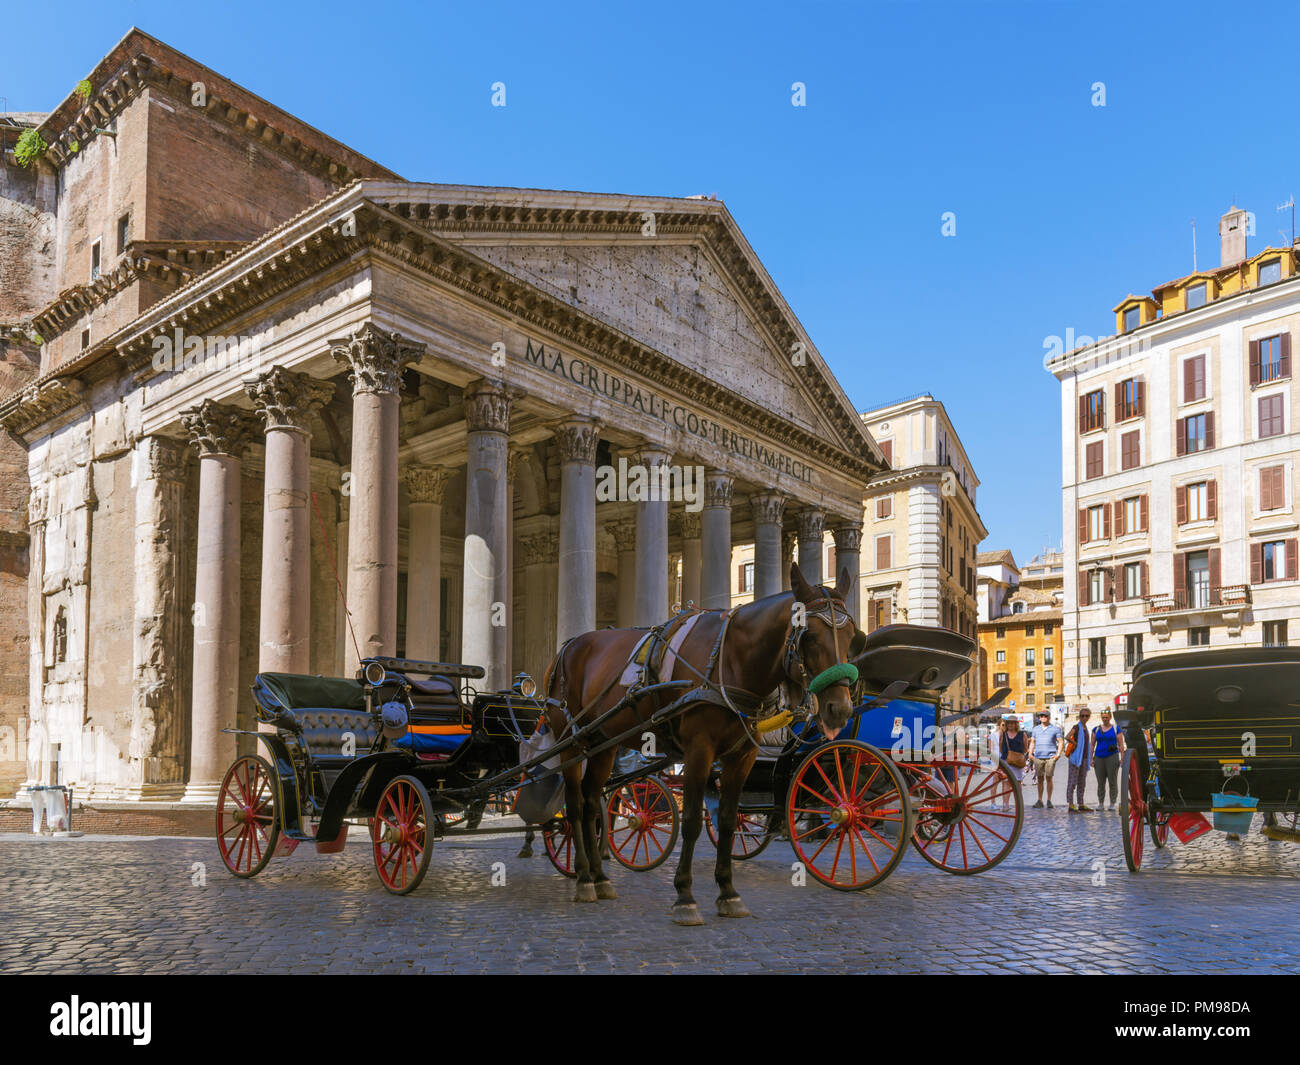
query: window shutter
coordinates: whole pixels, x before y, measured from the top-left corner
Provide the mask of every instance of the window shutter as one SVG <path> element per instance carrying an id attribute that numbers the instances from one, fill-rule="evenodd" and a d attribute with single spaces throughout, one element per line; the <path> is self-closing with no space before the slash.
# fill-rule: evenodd
<path id="1" fill-rule="evenodd" d="M 1297 568 L 1297 538 L 1291 538 L 1285 541 L 1286 547 L 1286 551 L 1287 579 L 1295 580 L 1299 575 Z"/>
<path id="2" fill-rule="evenodd" d="M 1110 507 L 1103 505 L 1102 511 L 1103 517 L 1103 539 L 1109 540 L 1111 537 L 1111 512 Z"/>
<path id="3" fill-rule="evenodd" d="M 1281 334 L 1280 339 L 1280 360 L 1279 364 L 1280 374 L 1284 378 L 1290 376 L 1290 357 L 1291 351 L 1290 336 L 1290 332 L 1288 331 Z"/>
<path id="4" fill-rule="evenodd" d="M 1148 531 L 1148 495 L 1145 494 L 1140 497 L 1140 531 L 1144 532 Z"/>
<path id="5" fill-rule="evenodd" d="M 1217 480 L 1210 480 L 1207 482 L 1206 497 L 1207 519 L 1212 520 L 1217 518 Z"/>
<path id="6" fill-rule="evenodd" d="M 1175 605 L 1181 608 L 1185 602 L 1186 594 L 1186 570 L 1184 553 L 1174 553 L 1173 558 L 1173 581 Z"/>
<path id="7" fill-rule="evenodd" d="M 1205 433 L 1206 449 L 1212 449 L 1215 447 L 1214 426 L 1214 411 L 1208 411 L 1205 415 Z"/>
<path id="8" fill-rule="evenodd" d="M 1079 601 L 1081 605 L 1091 605 L 1089 598 L 1089 585 L 1088 574 L 1086 570 L 1081 569 L 1078 574 L 1079 582 Z"/>
<path id="9" fill-rule="evenodd" d="M 1181 525 L 1187 523 L 1187 495 L 1186 486 L 1181 485 L 1176 487 L 1176 524 Z"/>
<path id="10" fill-rule="evenodd" d="M 886 465 L 892 467 L 892 440 L 888 440 L 880 443 L 880 446 Z"/>
<path id="11" fill-rule="evenodd" d="M 1124 500 L 1117 500 L 1112 504 L 1114 512 L 1114 522 L 1115 536 L 1120 537 L 1126 534 L 1124 504 Z"/>
<path id="12" fill-rule="evenodd" d="M 1145 381 L 1139 378 L 1136 383 L 1136 397 L 1137 415 L 1142 417 L 1145 413 Z"/>
<path id="13" fill-rule="evenodd" d="M 1195 359 L 1186 359 L 1183 364 L 1183 402 L 1191 401 L 1195 395 L 1194 387 L 1195 377 Z"/>
<path id="14" fill-rule="evenodd" d="M 1272 493 L 1273 473 L 1273 468 L 1262 468 L 1260 472 L 1259 480 L 1260 488 L 1259 504 L 1261 512 L 1273 509 Z"/>
<path id="15" fill-rule="evenodd" d="M 1218 547 L 1209 549 L 1208 555 L 1211 605 L 1219 604 L 1221 596 L 1221 551 Z"/>
<path id="16" fill-rule="evenodd" d="M 743 564 L 738 566 L 737 583 L 736 587 L 739 592 L 744 592 L 744 568 Z"/>
<path id="17" fill-rule="evenodd" d="M 1081 433 L 1087 431 L 1089 427 L 1087 423 L 1087 414 L 1088 406 L 1087 395 L 1080 395 L 1079 424 L 1079 429 Z"/>
<path id="18" fill-rule="evenodd" d="M 1111 594 L 1110 598 L 1113 600 L 1121 600 L 1125 598 L 1124 568 L 1123 565 L 1118 565 L 1108 572 L 1111 584 Z"/>
<path id="19" fill-rule="evenodd" d="M 1185 454 L 1187 449 L 1187 428 L 1186 419 L 1178 419 L 1176 423 L 1177 436 L 1176 447 L 1176 453 L 1180 456 Z"/>
<path id="20" fill-rule="evenodd" d="M 1262 543 L 1252 543 L 1250 546 L 1250 581 L 1253 586 L 1262 583 L 1263 556 L 1263 547 Z"/>
<path id="21" fill-rule="evenodd" d="M 1140 585 L 1142 597 L 1149 596 L 1149 570 L 1147 561 L 1140 562 L 1141 570 L 1141 581 Z"/>
<path id="22" fill-rule="evenodd" d="M 1104 403 L 1104 390 L 1098 390 L 1098 400 L 1097 421 L 1096 428 L 1104 428 L 1106 423 Z"/>
<path id="23" fill-rule="evenodd" d="M 1116 419 L 1121 418 L 1125 413 L 1123 405 L 1123 391 L 1124 385 L 1122 381 L 1114 386 L 1114 394 L 1115 400 L 1114 404 Z"/>
<path id="24" fill-rule="evenodd" d="M 1259 385 L 1261 376 L 1260 357 L 1260 340 L 1251 340 L 1249 343 L 1249 367 L 1250 385 Z"/>
<path id="25" fill-rule="evenodd" d="M 1287 496 L 1285 486 L 1285 466 L 1280 465 L 1273 468 L 1273 496 L 1275 508 L 1284 508 L 1287 504 Z"/>
<path id="26" fill-rule="evenodd" d="M 1078 534 L 1078 539 L 1081 544 L 1086 544 L 1088 541 L 1088 513 L 1086 508 L 1079 509 Z"/>

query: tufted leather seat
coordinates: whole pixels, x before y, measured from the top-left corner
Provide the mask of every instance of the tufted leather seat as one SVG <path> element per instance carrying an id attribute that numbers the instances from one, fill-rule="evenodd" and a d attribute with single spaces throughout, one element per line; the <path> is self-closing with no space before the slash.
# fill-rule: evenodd
<path id="1" fill-rule="evenodd" d="M 313 756 L 330 756 L 343 757 L 343 744 L 346 735 L 350 733 L 355 739 L 354 753 L 358 755 L 366 753 L 374 742 L 376 733 L 369 715 L 363 712 L 327 709 L 301 709 L 294 712 L 303 727 L 303 737 Z"/>

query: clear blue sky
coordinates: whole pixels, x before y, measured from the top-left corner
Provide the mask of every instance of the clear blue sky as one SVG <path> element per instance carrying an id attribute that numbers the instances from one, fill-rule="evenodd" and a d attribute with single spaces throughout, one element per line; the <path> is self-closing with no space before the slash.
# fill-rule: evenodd
<path id="1" fill-rule="evenodd" d="M 1041 365 L 1046 336 L 1110 333 L 1117 301 L 1191 270 L 1190 220 L 1197 220 L 1201 266 L 1217 263 L 1217 219 L 1233 200 L 1259 217 L 1252 251 L 1279 240 L 1290 219 L 1274 209 L 1298 189 L 1292 49 L 1298 14 L 1284 5 L 1037 3 L 746 4 L 473 3 L 60 3 L 9 5 L 0 91 L 10 110 L 45 110 L 56 104 L 133 23 L 412 180 L 673 195 L 716 194 L 724 200 L 854 402 L 863 409 L 928 389 L 945 402 L 982 481 L 978 501 L 992 547 L 1010 546 L 1022 561 L 1061 537 L 1059 389 Z M 507 85 L 507 108 L 490 107 L 490 85 Z M 794 81 L 807 83 L 807 107 L 790 106 Z M 957 213 L 957 236 L 940 236 L 944 211 Z M 1105 82 L 1106 107 L 1090 105 L 1096 81 Z"/>

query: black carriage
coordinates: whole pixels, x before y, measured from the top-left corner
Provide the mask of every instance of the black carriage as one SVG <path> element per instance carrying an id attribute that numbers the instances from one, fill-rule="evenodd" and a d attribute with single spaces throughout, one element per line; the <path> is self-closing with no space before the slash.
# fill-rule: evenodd
<path id="1" fill-rule="evenodd" d="M 1171 831 L 1187 842 L 1211 828 L 1241 836 L 1251 829 L 1256 814 L 1262 815 L 1263 832 L 1274 839 L 1300 840 L 1300 648 L 1234 648 L 1169 654 L 1145 660 L 1134 668 L 1126 706 L 1117 710 L 1117 720 L 1124 731 L 1126 749 L 1123 755 L 1119 806 L 1127 866 L 1134 873 L 1141 869 L 1146 834 L 1157 848 L 1166 846 Z"/>
<path id="2" fill-rule="evenodd" d="M 217 799 L 216 834 L 221 858 L 231 874 L 246 878 L 259 874 L 273 857 L 290 855 L 300 843 L 311 842 L 321 854 L 342 851 L 351 822 L 367 821 L 376 870 L 383 887 L 398 895 L 418 887 L 428 867 L 433 841 L 442 834 L 542 832 L 555 868 L 570 873 L 558 792 L 536 824 L 479 827 L 489 806 L 506 813 L 525 773 L 532 781 L 547 776 L 547 768 L 521 754 L 522 744 L 536 733 L 544 712 L 528 676 L 521 674 L 510 691 L 478 692 L 469 682 L 484 677 L 482 667 L 391 658 L 365 659 L 356 679 L 276 673 L 259 673 L 252 690 L 260 730 L 230 730 L 255 738 L 266 752 L 240 756 L 226 773 Z M 614 856 L 629 869 L 651 869 L 665 859 L 676 841 L 680 818 L 667 788 L 653 775 L 657 762 L 610 780 L 607 833 Z"/>
<path id="3" fill-rule="evenodd" d="M 803 867 L 824 885 L 841 890 L 861 890 L 883 881 L 898 864 L 909 842 L 931 865 L 957 875 L 983 872 L 1002 861 L 1014 848 L 1023 824 L 1023 803 L 1018 781 L 1006 762 L 987 758 L 983 731 L 948 731 L 960 722 L 974 723 L 1007 695 L 1004 688 L 985 704 L 957 714 L 941 716 L 939 706 L 946 690 L 970 669 L 974 643 L 957 632 L 937 627 L 892 624 L 872 631 L 854 661 L 859 673 L 857 706 L 845 729 L 833 741 L 799 724 L 768 733 L 742 793 L 731 857 L 742 860 L 759 854 L 776 836 L 786 836 Z M 759 724 L 761 728 L 788 724 L 784 717 Z M 705 824 L 716 845 L 717 839 L 711 819 Z"/>

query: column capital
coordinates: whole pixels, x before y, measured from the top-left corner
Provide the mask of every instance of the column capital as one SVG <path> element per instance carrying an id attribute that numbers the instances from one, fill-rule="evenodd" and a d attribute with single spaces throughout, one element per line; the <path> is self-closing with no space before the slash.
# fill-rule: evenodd
<path id="1" fill-rule="evenodd" d="M 804 542 L 822 539 L 824 534 L 825 518 L 825 512 L 815 508 L 805 508 L 799 512 L 797 518 L 799 539 Z"/>
<path id="2" fill-rule="evenodd" d="M 648 468 L 669 465 L 672 456 L 671 451 L 663 445 L 654 443 L 644 443 L 636 447 L 633 453 L 636 463 Z"/>
<path id="3" fill-rule="evenodd" d="M 555 437 L 559 450 L 561 464 L 574 462 L 586 465 L 594 465 L 599 438 L 600 422 L 594 419 L 582 418 L 565 420 L 555 428 Z"/>
<path id="4" fill-rule="evenodd" d="M 239 458 L 251 440 L 256 427 L 248 411 L 206 398 L 202 403 L 181 411 L 180 417 L 193 445 L 201 456 L 224 455 Z"/>
<path id="5" fill-rule="evenodd" d="M 452 470 L 439 466 L 413 464 L 405 466 L 403 473 L 408 492 L 408 498 L 410 503 L 419 503 L 442 504 L 444 497 L 445 489 L 453 474 Z"/>
<path id="6" fill-rule="evenodd" d="M 636 523 L 632 521 L 624 521 L 610 524 L 608 530 L 613 538 L 617 553 L 622 553 L 634 551 L 636 546 Z"/>
<path id="7" fill-rule="evenodd" d="M 400 389 L 400 374 L 405 364 L 420 360 L 427 346 L 406 340 L 399 333 L 382 330 L 369 320 L 349 335 L 329 341 L 330 354 L 336 360 L 349 365 L 353 394 L 396 394 Z"/>
<path id="8" fill-rule="evenodd" d="M 513 399 L 504 386 L 481 379 L 464 389 L 463 400 L 468 432 L 493 432 L 508 434 Z"/>
<path id="9" fill-rule="evenodd" d="M 836 525 L 831 530 L 835 543 L 837 553 L 850 552 L 860 550 L 864 524 L 860 521 L 847 521 Z"/>
<path id="10" fill-rule="evenodd" d="M 706 470 L 704 484 L 705 508 L 730 508 L 733 500 L 734 484 L 734 477 L 724 471 L 714 469 Z"/>
<path id="11" fill-rule="evenodd" d="M 753 519 L 756 524 L 773 524 L 778 525 L 782 524 L 787 497 L 779 492 L 769 492 L 750 496 L 749 500 L 753 515 Z"/>
<path id="12" fill-rule="evenodd" d="M 188 448 L 184 442 L 161 436 L 151 435 L 139 438 L 136 442 L 136 452 L 140 457 L 143 467 L 137 467 L 138 473 L 152 480 L 162 480 L 181 481 L 184 477 L 184 469 Z"/>
<path id="13" fill-rule="evenodd" d="M 309 433 L 311 413 L 329 400 L 334 392 L 332 383 L 274 365 L 270 370 L 243 382 L 245 390 L 263 419 L 265 431 L 280 429 Z"/>
<path id="14" fill-rule="evenodd" d="M 699 539 L 701 535 L 701 521 L 699 512 L 683 511 L 680 516 L 680 533 L 683 540 Z"/>

